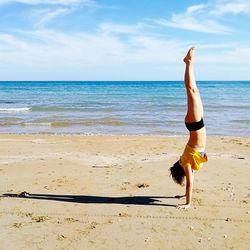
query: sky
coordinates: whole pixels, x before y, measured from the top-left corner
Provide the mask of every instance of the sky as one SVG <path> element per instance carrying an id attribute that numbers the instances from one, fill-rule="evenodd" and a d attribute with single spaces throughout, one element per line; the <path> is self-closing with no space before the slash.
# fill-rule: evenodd
<path id="1" fill-rule="evenodd" d="M 0 0 L 0 80 L 4 81 L 11 80 L 66 80 L 112 80 L 183 80 L 184 65 L 182 60 L 188 48 L 192 46 L 196 46 L 195 71 L 197 80 L 250 80 L 250 0 L 177 0 L 173 1 L 165 0 Z"/>

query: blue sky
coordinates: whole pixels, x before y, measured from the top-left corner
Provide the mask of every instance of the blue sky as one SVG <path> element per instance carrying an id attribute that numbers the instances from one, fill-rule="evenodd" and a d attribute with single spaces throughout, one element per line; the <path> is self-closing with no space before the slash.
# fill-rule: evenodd
<path id="1" fill-rule="evenodd" d="M 155 0 L 16 0 L 0 0 L 0 80 L 183 80 L 183 67 L 182 58 L 190 46 L 196 46 L 196 74 L 198 80 L 250 80 L 250 0 L 199 0 L 177 1 Z"/>

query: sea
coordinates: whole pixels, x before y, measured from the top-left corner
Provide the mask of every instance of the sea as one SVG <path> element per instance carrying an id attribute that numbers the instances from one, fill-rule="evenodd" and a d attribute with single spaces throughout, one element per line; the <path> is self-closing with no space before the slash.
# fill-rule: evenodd
<path id="1" fill-rule="evenodd" d="M 186 112 L 186 94 L 183 81 L 64 81 L 53 81 L 39 82 L 25 81 L 5 82 L 1 81 L 0 86 L 0 133 L 15 133 L 22 134 L 43 133 L 50 134 L 119 135 L 148 135 L 181 136 L 189 134 L 184 125 L 184 119 Z M 204 107 L 204 119 L 208 134 L 218 136 L 229 136 L 250 137 L 250 81 L 197 81 L 202 98 Z"/>

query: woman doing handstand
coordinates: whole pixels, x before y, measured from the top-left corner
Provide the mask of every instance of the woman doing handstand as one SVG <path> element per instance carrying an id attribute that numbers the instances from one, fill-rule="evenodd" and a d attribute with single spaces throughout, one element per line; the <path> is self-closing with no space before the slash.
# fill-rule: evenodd
<path id="1" fill-rule="evenodd" d="M 194 176 L 194 171 L 199 170 L 204 162 L 209 161 L 205 152 L 206 140 L 206 130 L 204 126 L 203 117 L 203 107 L 200 95 L 195 79 L 193 67 L 194 53 L 195 49 L 193 46 L 188 52 L 184 59 L 186 66 L 185 71 L 185 75 L 184 79 L 187 97 L 187 113 L 185 119 L 185 124 L 189 132 L 189 139 L 184 151 L 180 158 L 170 169 L 171 174 L 174 181 L 182 186 L 186 176 L 186 191 L 185 195 L 176 197 L 181 198 L 186 198 L 186 203 L 181 205 L 177 205 L 177 208 L 182 209 L 188 209 L 191 204 L 191 199 L 193 186 Z"/>

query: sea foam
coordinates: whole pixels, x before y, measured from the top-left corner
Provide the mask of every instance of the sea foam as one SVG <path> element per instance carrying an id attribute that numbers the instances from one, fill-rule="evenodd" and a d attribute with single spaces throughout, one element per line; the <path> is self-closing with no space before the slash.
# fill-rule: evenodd
<path id="1" fill-rule="evenodd" d="M 25 112 L 29 112 L 30 110 L 30 108 L 26 107 L 22 108 L 0 108 L 0 112 L 3 113 L 12 113 Z"/>

